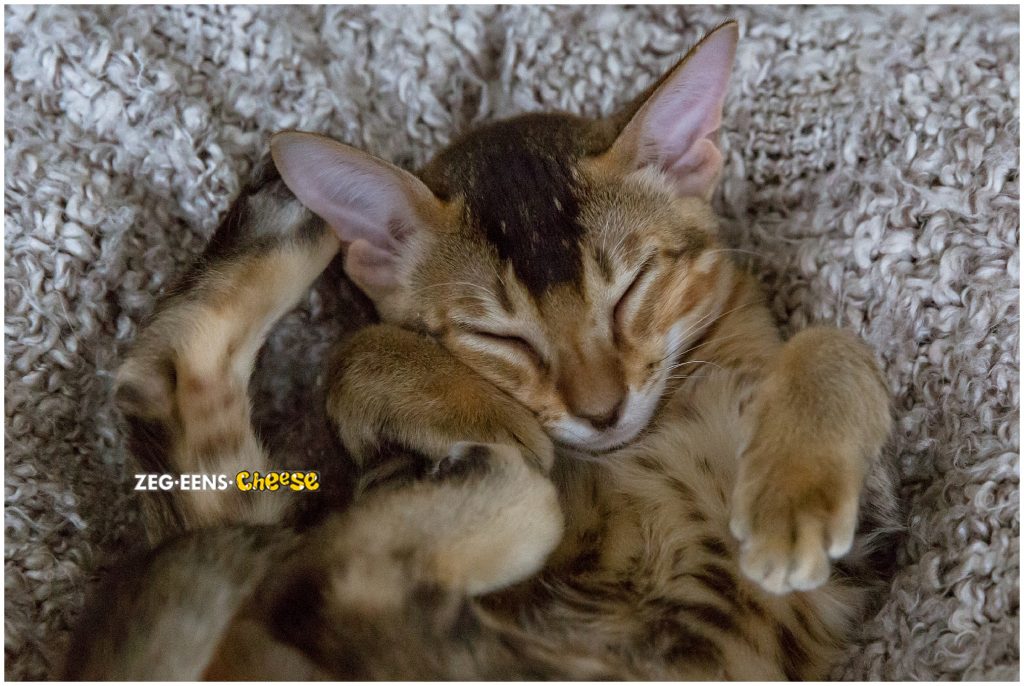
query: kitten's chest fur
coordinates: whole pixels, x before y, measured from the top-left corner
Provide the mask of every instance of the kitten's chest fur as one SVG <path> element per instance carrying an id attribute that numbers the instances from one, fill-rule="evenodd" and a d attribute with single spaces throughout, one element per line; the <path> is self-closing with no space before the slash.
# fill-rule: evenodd
<path id="1" fill-rule="evenodd" d="M 732 679 L 822 677 L 857 602 L 849 590 L 833 587 L 781 597 L 768 595 L 743 577 L 737 563 L 738 547 L 728 528 L 730 499 L 739 457 L 750 435 L 752 418 L 744 410 L 756 380 L 741 369 L 717 369 L 707 364 L 673 393 L 646 434 L 632 444 L 593 463 L 563 456 L 556 468 L 568 524 L 566 535 L 539 582 L 513 604 L 530 607 L 535 631 L 565 645 L 566 654 L 592 653 L 604 661 L 622 659 L 620 667 L 644 679 L 675 678 L 692 668 L 694 677 L 706 677 L 708 665 L 729 665 L 718 677 Z M 786 673 L 784 651 L 795 651 L 792 663 L 801 667 Z"/>
<path id="2" fill-rule="evenodd" d="M 625 571 L 645 557 L 644 552 L 659 554 L 670 548 L 702 537 L 702 532 L 727 528 L 729 488 L 735 477 L 736 459 L 749 435 L 748 420 L 741 412 L 740 393 L 751 385 L 740 373 L 705 367 L 698 379 L 680 388 L 669 398 L 646 433 L 630 445 L 601 457 L 599 461 L 579 463 L 577 458 L 565 457 L 560 466 L 565 476 L 567 517 L 571 527 L 560 555 L 572 557 L 572 549 L 594 542 L 600 530 L 601 565 L 611 570 Z M 591 486 L 587 489 L 571 483 L 574 479 Z"/>

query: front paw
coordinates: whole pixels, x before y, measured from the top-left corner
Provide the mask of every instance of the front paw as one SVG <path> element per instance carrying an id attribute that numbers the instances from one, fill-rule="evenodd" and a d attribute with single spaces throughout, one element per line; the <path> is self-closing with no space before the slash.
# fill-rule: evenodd
<path id="1" fill-rule="evenodd" d="M 817 588 L 828 580 L 831 558 L 838 558 L 850 551 L 856 527 L 859 492 L 862 479 L 845 461 L 833 455 L 817 456 L 807 450 L 768 456 L 752 451 L 743 457 L 733 499 L 730 529 L 741 543 L 740 566 L 745 575 L 771 593 L 780 594 Z"/>

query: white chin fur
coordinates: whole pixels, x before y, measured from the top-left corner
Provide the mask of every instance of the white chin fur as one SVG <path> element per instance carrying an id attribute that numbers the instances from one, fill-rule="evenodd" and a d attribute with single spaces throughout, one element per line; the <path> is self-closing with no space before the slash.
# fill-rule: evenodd
<path id="1" fill-rule="evenodd" d="M 558 442 L 571 447 L 590 452 L 606 452 L 625 445 L 634 440 L 649 423 L 656 407 L 661 384 L 644 394 L 640 394 L 630 391 L 620 420 L 611 428 L 601 431 L 594 429 L 589 423 L 567 414 L 546 427 L 549 434 Z"/>

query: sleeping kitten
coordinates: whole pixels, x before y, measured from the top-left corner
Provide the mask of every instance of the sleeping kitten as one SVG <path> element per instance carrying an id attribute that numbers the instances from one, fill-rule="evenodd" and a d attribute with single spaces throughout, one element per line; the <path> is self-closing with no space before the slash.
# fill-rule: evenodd
<path id="1" fill-rule="evenodd" d="M 624 111 L 598 122 L 562 114 L 531 114 L 481 127 L 454 142 L 416 176 L 350 147 L 310 133 L 284 132 L 272 139 L 273 165 L 262 166 L 177 294 L 164 303 L 119 372 L 117 398 L 133 428 L 134 450 L 150 471 L 227 473 L 273 467 L 251 428 L 246 390 L 256 353 L 273 323 L 295 304 L 343 245 L 345 272 L 374 302 L 383 321 L 338 344 L 329 367 L 328 411 L 361 475 L 356 505 L 299 534 L 286 525 L 288 497 L 227 492 L 178 492 L 155 505 L 148 520 L 155 540 L 179 534 L 130 568 L 133 582 L 108 581 L 102 608 L 91 612 L 70 654 L 67 676 L 77 678 L 596 679 L 823 678 L 866 608 L 868 560 L 896 515 L 890 482 L 878 457 L 891 427 L 885 384 L 869 349 L 849 332 L 814 327 L 782 343 L 752 278 L 736 269 L 721 246 L 709 201 L 723 165 L 715 140 L 738 34 L 732 21 L 716 29 Z"/>

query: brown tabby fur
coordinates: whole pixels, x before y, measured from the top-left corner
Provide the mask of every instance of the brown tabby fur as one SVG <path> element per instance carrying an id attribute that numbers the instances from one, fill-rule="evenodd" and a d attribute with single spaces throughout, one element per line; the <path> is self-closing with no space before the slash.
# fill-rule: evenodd
<path id="1" fill-rule="evenodd" d="M 186 491 L 154 500 L 148 519 L 157 548 L 109 579 L 69 653 L 66 677 L 96 679 L 298 678 L 371 679 L 815 679 L 823 677 L 866 609 L 869 563 L 895 514 L 888 474 L 877 459 L 891 427 L 885 385 L 869 349 L 849 332 L 814 327 L 782 342 L 752 278 L 730 263 L 706 198 L 673 196 L 658 172 L 629 169 L 630 122 L 656 87 L 614 117 L 594 122 L 567 115 L 530 115 L 489 125 L 454 142 L 417 176 L 394 170 L 427 230 L 400 238 L 413 246 L 397 289 L 362 283 L 384 320 L 339 343 L 330 360 L 328 410 L 362 475 L 356 505 L 299 534 L 284 524 L 288 496 Z M 120 370 L 116 398 L 131 423 L 134 452 L 147 471 L 228 473 L 274 466 L 251 429 L 246 389 L 256 354 L 271 326 L 298 300 L 343 245 L 333 231 L 294 199 L 266 160 L 218 230 L 201 261 L 159 309 Z M 664 385 L 642 430 L 621 444 L 588 448 L 570 439 L 574 431 L 614 432 L 621 423 L 626 389 Z"/>

